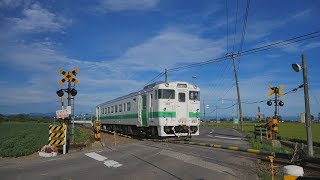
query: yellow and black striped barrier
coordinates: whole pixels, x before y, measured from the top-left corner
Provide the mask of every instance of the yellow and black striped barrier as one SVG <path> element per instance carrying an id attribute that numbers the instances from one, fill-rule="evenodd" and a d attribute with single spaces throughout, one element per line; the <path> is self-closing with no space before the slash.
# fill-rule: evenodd
<path id="1" fill-rule="evenodd" d="M 67 127 L 64 123 L 60 126 L 54 126 L 50 125 L 49 128 L 49 137 L 48 144 L 51 145 L 56 145 L 58 146 L 63 145 L 63 154 L 67 153 L 66 152 L 66 135 Z"/>
<path id="2" fill-rule="evenodd" d="M 50 125 L 49 127 L 49 131 L 64 131 L 66 129 L 66 125 L 64 124 L 61 126 L 54 126 Z"/>
<path id="3" fill-rule="evenodd" d="M 184 144 L 193 145 L 209 147 L 217 148 L 221 149 L 225 149 L 229 150 L 245 152 L 258 154 L 262 155 L 271 156 L 275 156 L 275 154 L 274 152 L 262 151 L 264 150 L 250 149 L 250 148 L 248 149 L 239 147 L 231 146 L 227 146 L 215 144 L 200 143 L 196 142 L 180 141 L 171 141 L 172 143 L 179 144 Z"/>

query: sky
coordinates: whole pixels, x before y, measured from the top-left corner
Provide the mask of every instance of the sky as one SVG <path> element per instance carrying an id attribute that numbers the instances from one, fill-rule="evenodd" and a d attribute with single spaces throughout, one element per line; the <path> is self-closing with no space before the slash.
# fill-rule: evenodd
<path id="1" fill-rule="evenodd" d="M 57 89 L 66 88 L 66 83 L 61 86 L 57 83 L 63 78 L 59 70 L 71 71 L 78 66 L 79 72 L 76 77 L 80 81 L 76 86 L 78 93 L 75 99 L 75 113 L 93 112 L 96 105 L 140 89 L 166 68 L 170 69 L 221 57 L 233 52 L 239 52 L 243 30 L 247 1 L 225 0 L 204 0 L 200 1 L 182 0 L 121 0 L 75 1 L 0 0 L 0 113 L 5 114 L 28 113 L 50 113 L 60 109 L 60 100 L 56 94 Z M 285 85 L 285 93 L 302 84 L 302 73 L 294 72 L 291 67 L 292 62 L 301 64 L 301 54 L 305 54 L 307 60 L 311 113 L 317 117 L 320 110 L 320 84 L 319 79 L 320 37 L 282 46 L 236 58 L 243 111 L 244 116 L 256 116 L 258 105 L 266 116 L 272 116 L 274 108 L 262 103 L 251 103 L 270 99 L 268 85 L 276 86 Z M 243 51 L 320 30 L 320 2 L 316 0 L 303 1 L 299 0 L 268 1 L 258 0 L 250 2 L 242 48 Z M 208 116 L 223 115 L 237 116 L 236 106 L 226 109 L 236 103 L 237 97 L 232 59 L 220 61 L 179 71 L 168 71 L 168 81 L 185 81 L 198 85 L 201 90 L 201 104 L 207 106 L 206 112 Z M 285 105 L 280 108 L 280 116 L 297 116 L 304 111 L 304 94 L 302 88 L 296 92 L 288 94 L 281 98 Z M 165 80 L 163 75 L 155 81 Z"/>

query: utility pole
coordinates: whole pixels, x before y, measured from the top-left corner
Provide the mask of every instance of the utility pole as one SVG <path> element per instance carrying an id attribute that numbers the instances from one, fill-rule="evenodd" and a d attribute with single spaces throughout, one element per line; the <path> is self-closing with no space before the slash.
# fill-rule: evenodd
<path id="1" fill-rule="evenodd" d="M 234 53 L 230 54 L 232 55 L 228 55 L 231 56 L 233 63 L 235 77 L 237 90 L 237 94 L 238 98 L 237 97 L 238 103 L 239 114 L 240 124 L 240 129 L 242 132 L 243 128 L 243 120 L 242 109 L 240 95 L 240 91 L 238 79 L 238 76 L 236 68 L 235 60 L 236 54 Z"/>
<path id="2" fill-rule="evenodd" d="M 205 101 L 203 101 L 203 105 L 204 113 L 204 121 L 206 121 L 206 110 Z"/>
<path id="3" fill-rule="evenodd" d="M 312 157 L 314 155 L 313 148 L 312 134 L 311 123 L 310 107 L 309 102 L 308 86 L 307 71 L 307 66 L 306 59 L 303 53 L 302 55 L 302 65 L 303 75 L 304 89 L 305 107 L 305 117 L 306 123 L 307 137 L 308 155 Z"/>
<path id="4" fill-rule="evenodd" d="M 274 117 L 272 118 L 277 119 L 278 119 L 278 94 L 279 90 L 278 87 L 273 87 L 275 88 L 275 92 L 277 92 L 273 94 L 275 94 L 275 103 L 274 103 L 275 105 L 274 108 L 275 106 Z"/>
<path id="5" fill-rule="evenodd" d="M 216 122 L 217 120 L 217 110 L 218 112 L 217 104 L 216 106 Z"/>
<path id="6" fill-rule="evenodd" d="M 165 69 L 165 82 L 167 82 L 168 78 L 168 72 L 166 67 Z"/>

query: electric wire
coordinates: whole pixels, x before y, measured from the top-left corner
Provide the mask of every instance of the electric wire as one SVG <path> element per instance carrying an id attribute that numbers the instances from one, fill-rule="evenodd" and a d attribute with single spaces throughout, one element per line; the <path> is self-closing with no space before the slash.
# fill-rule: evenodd
<path id="1" fill-rule="evenodd" d="M 241 52 L 243 47 L 244 40 L 246 32 L 247 22 L 249 12 L 250 4 L 250 0 L 247 0 L 246 12 L 245 13 L 244 22 L 242 32 L 240 44 L 238 52 Z"/>
<path id="2" fill-rule="evenodd" d="M 232 104 L 231 106 L 225 107 L 220 108 L 218 107 L 214 109 L 210 112 L 207 114 L 210 114 L 216 111 L 216 110 L 220 110 L 229 109 L 235 106 L 236 105 L 238 104 L 236 103 Z"/>
<path id="3" fill-rule="evenodd" d="M 237 56 L 244 56 L 258 52 L 259 52 L 282 46 L 285 46 L 293 43 L 307 40 L 319 37 L 320 35 L 320 31 L 317 31 L 312 33 L 306 34 L 277 42 L 265 45 L 255 48 L 251 49 L 241 52 L 238 53 Z M 181 66 L 169 69 L 168 68 L 168 72 L 179 71 L 187 69 L 204 65 L 217 62 L 228 59 L 226 56 L 222 56 L 224 57 L 215 58 L 204 61 L 199 62 Z"/>
<path id="4" fill-rule="evenodd" d="M 288 39 L 279 41 L 274 43 L 269 44 L 243 51 L 238 53 L 237 56 L 244 56 L 263 51 L 282 46 L 284 46 L 297 42 L 299 42 L 316 38 L 320 36 L 320 31 L 316 31 L 311 33 L 305 34 Z M 225 60 L 228 58 L 226 56 L 222 56 L 224 57 L 215 58 L 204 61 L 199 62 L 181 66 L 179 67 L 172 68 L 167 70 L 167 72 L 172 72 L 184 70 L 204 65 L 221 61 Z M 154 82 L 157 79 L 164 75 L 164 73 L 159 73 L 159 74 L 149 81 L 144 86 L 148 85 L 150 82 Z"/>
<path id="5" fill-rule="evenodd" d="M 233 44 L 233 51 L 234 53 L 235 41 L 237 33 L 237 29 L 238 17 L 238 12 L 239 0 L 237 0 L 236 13 L 235 24 L 234 29 Z"/>
<path id="6" fill-rule="evenodd" d="M 228 0 L 226 0 L 226 11 L 227 25 L 227 53 L 229 50 L 229 24 L 228 9 Z"/>

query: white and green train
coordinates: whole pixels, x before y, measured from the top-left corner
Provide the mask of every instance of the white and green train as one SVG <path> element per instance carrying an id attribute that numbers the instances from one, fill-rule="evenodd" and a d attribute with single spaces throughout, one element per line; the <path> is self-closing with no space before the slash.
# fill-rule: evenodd
<path id="1" fill-rule="evenodd" d="M 96 117 L 101 123 L 103 129 L 113 131 L 117 131 L 128 134 L 136 135 L 168 137 L 169 136 L 188 136 L 199 135 L 200 111 L 200 88 L 187 82 L 158 82 L 146 86 L 141 90 L 98 105 L 96 107 Z"/>

